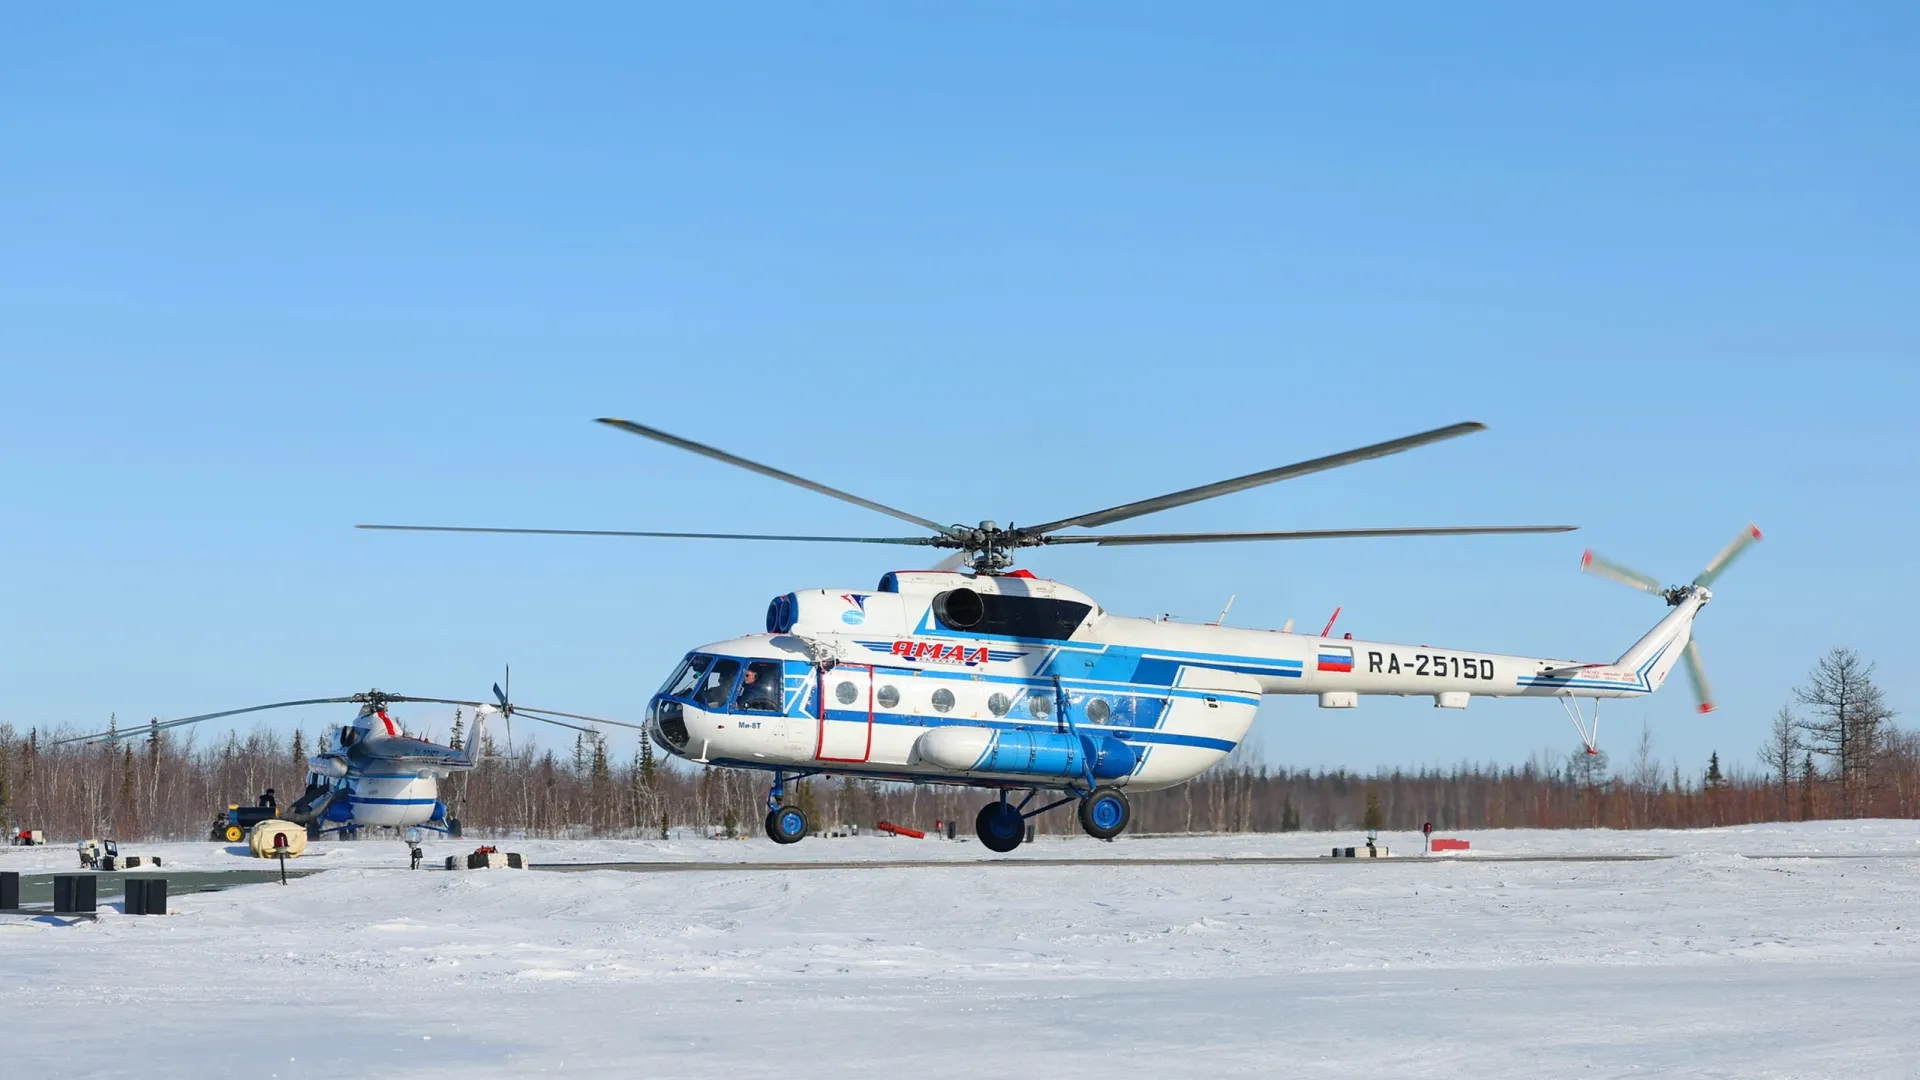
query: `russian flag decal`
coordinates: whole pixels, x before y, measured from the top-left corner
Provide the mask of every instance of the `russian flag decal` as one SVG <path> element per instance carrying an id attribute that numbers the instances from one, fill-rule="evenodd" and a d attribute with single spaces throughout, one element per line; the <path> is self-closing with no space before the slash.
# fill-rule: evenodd
<path id="1" fill-rule="evenodd" d="M 1351 647 L 1323 645 L 1318 648 L 1317 671 L 1349 673 L 1353 670 L 1353 652 Z"/>

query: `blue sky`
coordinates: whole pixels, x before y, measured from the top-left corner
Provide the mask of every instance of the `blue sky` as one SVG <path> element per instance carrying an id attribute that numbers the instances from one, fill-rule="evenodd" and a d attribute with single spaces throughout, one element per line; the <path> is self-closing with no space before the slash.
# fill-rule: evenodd
<path id="1" fill-rule="evenodd" d="M 1661 614 L 1657 601 L 1574 572 L 1583 546 L 1682 581 L 1751 518 L 1768 540 L 1722 581 L 1698 632 L 1723 711 L 1696 718 L 1683 687 L 1602 714 L 1602 739 L 1621 759 L 1644 721 L 1665 757 L 1750 761 L 1768 718 L 1824 648 L 1847 643 L 1876 661 L 1897 707 L 1920 710 L 1913 626 L 1920 191 L 1920 16 L 1912 6 L 1622 5 L 1601 13 L 1515 4 L 1309 12 L 1280 5 L 574 5 L 538 15 L 511 5 L 316 12 L 6 10 L 0 27 L 0 667 L 15 725 L 91 725 L 368 688 L 476 695 L 511 661 L 521 699 L 630 719 L 685 648 L 759 627 L 768 597 L 799 586 L 865 587 L 902 560 L 870 549 L 366 534 L 354 521 L 895 534 L 897 523 L 591 424 L 625 415 L 945 521 L 1049 519 L 1469 418 L 1492 430 L 1434 448 L 1143 519 L 1154 530 L 1567 521 L 1571 536 L 1039 552 L 1025 562 L 1125 613 L 1211 617 L 1231 593 L 1235 623 L 1318 627 L 1337 604 L 1356 636 L 1610 660 Z M 1254 731 L 1269 760 L 1309 766 L 1511 761 L 1574 741 L 1556 704 L 1478 701 L 1464 714 L 1376 698 L 1350 713 L 1270 701 Z"/>

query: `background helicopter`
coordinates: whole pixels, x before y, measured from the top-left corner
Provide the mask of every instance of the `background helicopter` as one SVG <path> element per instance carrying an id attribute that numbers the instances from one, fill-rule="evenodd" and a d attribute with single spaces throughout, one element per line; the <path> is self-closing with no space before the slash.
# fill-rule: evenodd
<path id="1" fill-rule="evenodd" d="M 376 689 L 345 696 L 280 702 L 190 716 L 124 731 L 116 730 L 58 741 L 104 743 L 232 716 L 301 706 L 354 703 L 361 707 L 351 723 L 324 731 L 317 751 L 308 758 L 309 774 L 306 790 L 294 803 L 280 810 L 279 818 L 306 825 L 310 837 L 333 831 L 351 835 L 363 827 L 424 828 L 458 836 L 461 828 L 439 797 L 439 780 L 474 767 L 486 722 L 496 716 L 509 723 L 519 713 L 548 724 L 594 734 L 594 729 L 555 718 L 639 729 L 640 725 L 514 704 L 498 683 L 493 685 L 494 702 L 398 695 Z M 395 703 L 431 703 L 474 708 L 473 724 L 463 747 L 444 745 L 408 734 L 388 710 Z"/>
<path id="2" fill-rule="evenodd" d="M 992 850 L 1009 851 L 1022 841 L 1025 818 L 1077 800 L 1080 824 L 1092 837 L 1110 839 L 1125 829 L 1131 815 L 1124 789 L 1146 790 L 1185 782 L 1224 758 L 1243 739 L 1263 694 L 1315 694 L 1322 708 L 1353 708 L 1362 694 L 1431 694 L 1438 708 L 1465 708 L 1473 696 L 1553 696 L 1564 705 L 1592 751 L 1599 698 L 1650 695 L 1684 653 L 1698 675 L 1690 645 L 1692 620 L 1712 597 L 1705 585 L 1759 534 L 1750 527 L 1691 584 L 1666 590 L 1590 555 L 1584 566 L 1663 594 L 1673 610 L 1613 663 L 1590 663 L 1112 616 L 1072 587 L 1011 569 L 1017 549 L 1058 544 L 1141 545 L 1374 537 L 1565 532 L 1573 525 L 1467 526 L 1114 535 L 1070 533 L 1407 450 L 1485 429 L 1467 422 L 1035 526 L 946 525 L 630 421 L 603 418 L 602 423 L 913 523 L 931 535 L 883 537 L 361 524 L 384 530 L 830 542 L 932 547 L 956 553 L 945 567 L 887 573 L 874 590 L 809 589 L 774 597 L 762 632 L 700 647 L 687 655 L 648 705 L 648 734 L 668 752 L 699 763 L 773 771 L 765 829 L 775 841 L 794 843 L 810 830 L 804 812 L 781 803 L 786 779 L 826 773 L 999 788 L 975 820 L 979 837 Z M 1591 722 L 1575 704 L 1582 697 L 1596 700 Z M 1028 810 L 1043 791 L 1061 796 Z M 1704 679 L 1695 682 L 1706 710 Z"/>

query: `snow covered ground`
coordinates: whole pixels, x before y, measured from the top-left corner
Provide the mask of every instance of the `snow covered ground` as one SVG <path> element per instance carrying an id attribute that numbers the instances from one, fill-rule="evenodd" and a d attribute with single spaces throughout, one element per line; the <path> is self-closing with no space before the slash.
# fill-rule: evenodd
<path id="1" fill-rule="evenodd" d="M 1309 855 L 1355 839 L 1345 835 L 1043 840 L 1008 860 L 987 861 L 978 844 L 879 838 L 811 839 L 788 849 L 760 841 L 504 843 L 537 862 L 927 859 L 928 868 L 737 870 L 689 873 L 406 873 L 399 843 L 320 843 L 301 864 L 331 870 L 293 882 L 176 897 L 167 919 L 104 915 L 96 924 L 0 919 L 0 1072 L 8 1076 L 279 1077 L 513 1076 L 547 1072 L 684 1077 L 1045 1074 L 1049 1077 L 1319 1076 L 1920 1076 L 1920 822 L 1850 822 L 1659 833 L 1494 831 L 1460 833 L 1484 854 L 1677 854 L 1654 862 L 1506 862 L 1469 857 L 1283 865 L 1004 865 L 1027 858 Z M 221 844 L 142 845 L 179 870 L 260 866 Z M 0 849 L 0 870 L 69 870 L 71 848 Z M 1417 837 L 1383 836 L 1398 851 L 1418 850 Z M 433 857 L 473 845 L 428 845 Z"/>

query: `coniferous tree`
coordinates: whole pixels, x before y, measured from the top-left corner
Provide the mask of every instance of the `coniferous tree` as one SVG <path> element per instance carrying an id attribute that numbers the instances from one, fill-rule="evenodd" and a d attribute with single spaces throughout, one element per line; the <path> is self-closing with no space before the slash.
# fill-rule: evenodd
<path id="1" fill-rule="evenodd" d="M 1767 740 L 1762 744 L 1758 756 L 1771 778 L 1777 779 L 1780 788 L 1781 814 L 1783 818 L 1790 818 L 1794 775 L 1802 749 L 1799 738 L 1799 723 L 1789 706 L 1782 705 L 1772 720 Z"/>
<path id="2" fill-rule="evenodd" d="M 1836 647 L 1823 656 L 1810 674 L 1806 685 L 1795 690 L 1795 697 L 1811 711 L 1800 723 L 1808 750 L 1827 758 L 1839 787 L 1842 817 L 1859 816 L 1872 779 L 1872 768 L 1885 743 L 1887 725 L 1895 713 L 1886 704 L 1882 690 L 1872 681 L 1873 666 L 1848 648 Z"/>
<path id="3" fill-rule="evenodd" d="M 136 788 L 133 747 L 130 742 L 122 742 L 120 783 L 114 815 L 116 833 L 134 834 L 138 827 L 135 798 Z"/>
<path id="4" fill-rule="evenodd" d="M 1364 814 L 1364 827 L 1369 830 L 1377 830 L 1383 826 L 1383 817 L 1377 785 L 1368 785 L 1366 792 L 1366 802 Z"/>

